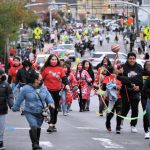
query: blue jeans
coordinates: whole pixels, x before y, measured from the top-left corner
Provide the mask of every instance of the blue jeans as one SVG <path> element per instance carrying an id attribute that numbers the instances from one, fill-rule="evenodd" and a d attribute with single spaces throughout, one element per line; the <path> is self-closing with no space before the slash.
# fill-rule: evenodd
<path id="1" fill-rule="evenodd" d="M 149 123 L 149 128 L 150 126 L 150 99 L 148 98 L 146 107 L 148 119 Z"/>
<path id="2" fill-rule="evenodd" d="M 0 115 L 0 141 L 3 141 L 4 132 L 5 128 L 5 121 L 6 115 Z"/>
<path id="3" fill-rule="evenodd" d="M 62 90 L 64 91 L 61 91 L 61 95 L 62 103 L 62 109 L 63 113 L 66 113 L 66 90 Z"/>
<path id="4" fill-rule="evenodd" d="M 27 112 L 25 112 L 25 116 L 28 122 L 30 127 L 32 127 L 41 128 L 41 127 L 43 123 L 44 117 L 43 118 L 42 114 L 34 114 Z"/>

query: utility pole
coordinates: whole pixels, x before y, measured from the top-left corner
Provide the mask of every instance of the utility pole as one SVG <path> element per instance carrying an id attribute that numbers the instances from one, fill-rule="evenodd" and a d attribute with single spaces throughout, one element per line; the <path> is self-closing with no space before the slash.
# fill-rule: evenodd
<path id="1" fill-rule="evenodd" d="M 139 25 L 139 20 L 138 13 L 138 9 L 139 8 L 135 7 L 135 13 L 136 27 L 136 31 L 138 38 L 140 33 L 138 32 L 140 32 Z M 133 3 L 136 4 L 137 4 L 138 1 L 137 0 L 133 0 Z"/>

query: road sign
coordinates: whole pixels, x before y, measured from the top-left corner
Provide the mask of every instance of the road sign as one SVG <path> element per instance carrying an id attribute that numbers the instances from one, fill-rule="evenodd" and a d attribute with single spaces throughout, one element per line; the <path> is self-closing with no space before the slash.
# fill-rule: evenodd
<path id="1" fill-rule="evenodd" d="M 144 29 L 145 38 L 144 36 L 145 40 L 150 40 L 150 26 L 146 27 Z"/>
<path id="2" fill-rule="evenodd" d="M 145 29 L 144 27 L 144 34 L 149 35 L 150 35 L 150 27 L 146 27 Z"/>
<path id="3" fill-rule="evenodd" d="M 33 32 L 35 36 L 34 35 L 35 39 L 40 39 L 42 34 L 43 34 L 42 29 L 40 27 L 36 27 Z"/>

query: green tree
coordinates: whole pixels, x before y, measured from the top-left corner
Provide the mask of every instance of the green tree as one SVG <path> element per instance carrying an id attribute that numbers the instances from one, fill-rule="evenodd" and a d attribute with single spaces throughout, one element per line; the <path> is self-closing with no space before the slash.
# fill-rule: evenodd
<path id="1" fill-rule="evenodd" d="M 27 26 L 31 24 L 31 23 L 36 21 L 36 19 L 35 15 L 24 7 L 25 3 L 25 1 L 21 0 L 2 0 L 4 1 L 0 1 L 0 51 L 1 55 L 5 54 L 3 58 L 7 55 L 8 48 L 6 44 L 8 44 L 10 40 L 11 41 L 16 40 L 18 37 L 18 33 L 19 27 L 22 23 L 23 24 Z"/>

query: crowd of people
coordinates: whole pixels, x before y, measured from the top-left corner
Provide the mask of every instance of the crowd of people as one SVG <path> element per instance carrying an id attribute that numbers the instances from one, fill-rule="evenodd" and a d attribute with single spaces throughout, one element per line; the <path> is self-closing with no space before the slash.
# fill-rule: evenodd
<path id="1" fill-rule="evenodd" d="M 31 139 L 33 150 L 42 149 L 39 144 L 42 123 L 46 119 L 49 126 L 47 132 L 51 133 L 57 131 L 56 125 L 59 108 L 62 107 L 64 117 L 69 113 L 73 99 L 78 99 L 79 105 L 79 112 L 90 111 L 90 96 L 92 89 L 97 93 L 99 100 L 99 115 L 102 116 L 105 109 L 107 113 L 105 125 L 107 130 L 111 133 L 111 120 L 116 111 L 116 134 L 120 134 L 124 121 L 131 108 L 131 132 L 138 132 L 136 128 L 138 119 L 139 103 L 141 100 L 143 111 L 147 110 L 147 113 L 143 117 L 143 123 L 146 139 L 150 139 L 149 126 L 150 116 L 149 101 L 150 89 L 149 85 L 150 77 L 150 61 L 145 61 L 144 68 L 136 63 L 136 54 L 132 53 L 129 53 L 125 64 L 112 64 L 106 55 L 100 64 L 96 76 L 91 63 L 87 59 L 79 63 L 74 71 L 69 61 L 60 61 L 56 55 L 51 54 L 40 71 L 33 68 L 30 61 L 25 60 L 21 63 L 20 57 L 14 56 L 13 63 L 8 72 L 8 79 L 5 73 L 1 68 L 0 73 L 0 119 L 0 148 L 3 148 L 3 138 L 5 126 L 5 117 L 8 111 L 8 106 L 13 111 L 21 111 L 25 116 L 30 127 L 29 134 Z"/>
<path id="2" fill-rule="evenodd" d="M 25 50 L 23 54 L 18 45 L 18 51 L 11 61 L 7 75 L 0 67 L 0 149 L 4 149 L 4 145 L 3 143 L 4 139 L 5 119 L 8 112 L 8 106 L 14 112 L 21 111 L 21 115 L 24 115 L 30 127 L 29 134 L 32 144 L 33 150 L 38 150 L 43 148 L 39 145 L 41 131 L 41 127 L 44 121 L 46 121 L 48 125 L 47 133 L 57 132 L 57 128 L 56 126 L 58 118 L 58 113 L 61 109 L 64 116 L 68 116 L 71 110 L 72 101 L 77 99 L 79 104 L 79 112 L 90 111 L 90 105 L 91 93 L 95 93 L 99 100 L 99 115 L 103 116 L 106 110 L 106 120 L 105 125 L 108 132 L 112 132 L 111 121 L 115 113 L 116 119 L 116 134 L 121 134 L 121 129 L 123 129 L 123 125 L 130 110 L 131 110 L 131 116 L 130 120 L 131 132 L 136 133 L 138 132 L 136 127 L 138 119 L 139 105 L 140 101 L 141 101 L 143 112 L 148 111 L 143 114 L 143 126 L 145 134 L 145 139 L 150 139 L 150 134 L 149 130 L 150 124 L 150 88 L 149 84 L 150 80 L 150 61 L 146 61 L 143 67 L 136 62 L 136 54 L 132 52 L 128 53 L 126 64 L 121 64 L 115 60 L 113 65 L 107 56 L 97 65 L 97 70 L 96 74 L 90 61 L 84 60 L 78 63 L 75 70 L 70 61 L 61 61 L 56 54 L 50 54 L 43 67 L 39 68 L 34 64 L 37 52 L 35 48 L 32 50 Z M 63 39 L 66 43 L 72 40 L 71 36 L 75 35 L 78 40 L 75 44 L 76 51 L 80 53 L 82 58 L 87 48 L 92 56 L 96 44 L 103 46 L 104 37 L 109 45 L 110 37 L 110 31 L 107 30 L 105 36 L 104 35 L 104 31 L 96 31 L 95 33 L 89 32 L 88 34 L 86 30 L 77 33 L 71 30 L 65 31 L 65 30 L 57 33 L 57 39 L 59 43 Z M 51 39 L 47 31 L 44 41 L 55 43 L 55 35 L 51 34 Z"/>

